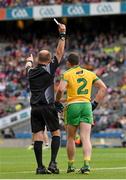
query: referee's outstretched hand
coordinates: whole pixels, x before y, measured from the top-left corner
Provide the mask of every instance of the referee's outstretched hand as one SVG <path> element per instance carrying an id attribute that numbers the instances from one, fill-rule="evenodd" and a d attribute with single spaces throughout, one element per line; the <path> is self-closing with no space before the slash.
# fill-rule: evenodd
<path id="1" fill-rule="evenodd" d="M 64 107 L 62 103 L 58 102 L 55 102 L 55 105 L 56 111 L 60 113 L 63 112 Z"/>

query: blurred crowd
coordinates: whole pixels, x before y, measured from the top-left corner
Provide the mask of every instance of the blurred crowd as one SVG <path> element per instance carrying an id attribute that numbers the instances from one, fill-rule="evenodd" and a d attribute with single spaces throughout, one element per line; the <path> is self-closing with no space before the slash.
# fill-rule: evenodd
<path id="1" fill-rule="evenodd" d="M 29 6 L 44 5 L 53 5 L 57 4 L 70 3 L 89 3 L 104 2 L 108 2 L 111 0 L 0 0 L 0 8 L 3 7 L 18 7 L 16 6 L 22 7 L 26 6 L 31 7 Z M 113 0 L 114 2 L 117 1 L 115 2 L 119 2 L 122 0 L 115 0 L 115 1 Z M 126 0 L 123 0 L 124 1 Z"/>
<path id="2" fill-rule="evenodd" d="M 119 80 L 118 77 L 118 73 L 122 68 L 126 68 L 125 32 L 121 33 L 113 32 L 108 34 L 101 33 L 97 34 L 93 32 L 92 34 L 80 32 L 76 32 L 75 34 L 71 34 L 66 40 L 66 48 L 63 62 L 56 72 L 55 87 L 55 92 L 59 84 L 60 77 L 65 69 L 65 60 L 67 56 L 70 51 L 77 51 L 80 55 L 81 65 L 87 69 L 94 71 L 97 75 L 104 79 L 105 78 L 112 80 L 117 78 L 116 84 L 112 85 L 108 83 L 108 93 L 104 101 L 94 113 L 95 121 L 96 126 L 92 129 L 96 132 L 100 130 L 104 130 L 110 128 L 126 128 L 126 73 L 121 73 Z M 25 58 L 32 53 L 35 58 L 39 50 L 44 49 L 52 49 L 52 55 L 55 51 L 57 43 L 57 37 L 45 36 L 39 39 L 37 38 L 33 38 L 32 43 L 27 43 L 22 39 L 15 40 L 11 38 L 5 40 L 2 36 L 2 41 L 0 45 L 0 105 L 0 118 L 1 118 L 12 113 L 20 111 L 20 110 L 29 106 L 29 91 L 28 82 L 26 77 L 26 73 L 24 68 L 25 64 Z"/>

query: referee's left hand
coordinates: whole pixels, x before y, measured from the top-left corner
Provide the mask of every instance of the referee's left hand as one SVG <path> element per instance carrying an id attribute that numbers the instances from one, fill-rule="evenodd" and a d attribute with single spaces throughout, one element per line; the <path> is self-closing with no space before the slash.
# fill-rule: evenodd
<path id="1" fill-rule="evenodd" d="M 55 102 L 55 105 L 56 111 L 60 113 L 63 112 L 64 106 L 63 107 L 62 103 L 58 102 Z"/>
<path id="2" fill-rule="evenodd" d="M 33 64 L 33 55 L 32 54 L 25 60 L 28 62 L 32 62 Z"/>

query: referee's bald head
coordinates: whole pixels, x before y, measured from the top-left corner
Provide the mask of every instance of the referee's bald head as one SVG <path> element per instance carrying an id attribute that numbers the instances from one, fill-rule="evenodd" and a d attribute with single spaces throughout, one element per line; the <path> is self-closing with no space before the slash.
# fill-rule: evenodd
<path id="1" fill-rule="evenodd" d="M 38 62 L 41 63 L 47 63 L 51 61 L 51 53 L 47 50 L 41 50 L 38 55 Z"/>

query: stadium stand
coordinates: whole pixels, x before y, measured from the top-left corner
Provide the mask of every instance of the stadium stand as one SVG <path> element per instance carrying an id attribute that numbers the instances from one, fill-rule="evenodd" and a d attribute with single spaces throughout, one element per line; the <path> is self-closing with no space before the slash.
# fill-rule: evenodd
<path id="1" fill-rule="evenodd" d="M 109 0 L 0 0 L 0 8 L 3 7 L 1 8 L 6 7 L 27 7 L 27 6 L 29 7 L 39 5 L 52 5 L 56 4 L 71 3 L 92 3 L 105 2 L 109 2 Z M 117 1 L 116 2 L 120 2 L 120 0 L 116 0 Z M 113 1 L 115 2 L 115 0 L 114 0 Z"/>
<path id="2" fill-rule="evenodd" d="M 41 39 L 34 39 L 32 45 L 20 39 L 16 41 L 14 39 L 10 44 L 8 39 L 6 42 L 1 44 L 0 55 L 0 66 L 1 70 L 0 77 L 0 104 L 1 106 L 0 117 L 4 116 L 11 113 L 16 112 L 28 106 L 29 104 L 29 90 L 25 72 L 24 68 L 25 58 L 29 53 L 30 55 L 31 49 L 34 55 L 36 55 L 40 49 L 44 48 L 48 48 L 53 49 L 56 45 L 56 38 L 51 39 L 50 36 L 45 37 Z M 106 79 L 108 85 L 109 85 L 109 81 L 113 80 L 112 74 L 119 74 L 119 68 L 124 67 L 125 63 L 126 64 L 124 56 L 124 49 L 120 46 L 117 47 L 117 43 L 123 38 L 122 34 L 115 33 L 111 34 L 112 33 L 107 34 L 101 33 L 99 35 L 95 34 L 88 34 L 80 32 L 75 33 L 77 34 L 72 34 L 67 41 L 66 52 L 74 51 L 79 51 L 81 58 L 81 64 L 84 64 L 84 67 L 90 70 L 95 70 L 96 74 Z M 123 75 L 119 83 L 120 92 L 121 91 L 125 90 L 125 81 L 122 79 L 125 79 L 125 75 Z M 56 73 L 57 77 L 57 83 L 64 69 L 64 64 L 62 70 L 58 69 Z M 111 96 L 114 92 L 115 94 L 114 89 L 109 89 Z M 115 82 L 115 86 L 117 86 L 117 78 Z M 107 50 L 113 51 L 108 54 Z M 74 36 L 77 36 L 76 40 L 74 40 Z M 119 75 L 116 77 L 121 78 Z M 65 55 L 66 58 L 67 53 Z"/>

